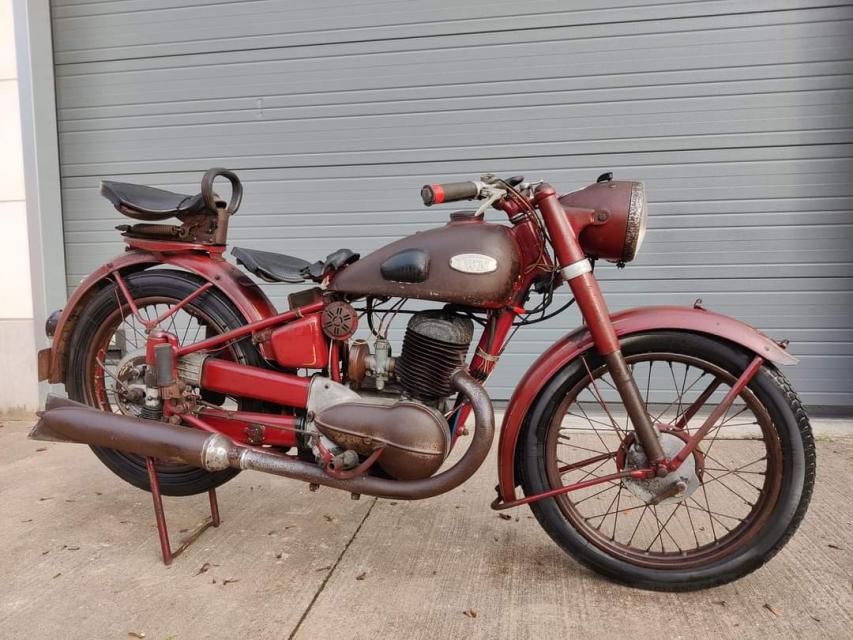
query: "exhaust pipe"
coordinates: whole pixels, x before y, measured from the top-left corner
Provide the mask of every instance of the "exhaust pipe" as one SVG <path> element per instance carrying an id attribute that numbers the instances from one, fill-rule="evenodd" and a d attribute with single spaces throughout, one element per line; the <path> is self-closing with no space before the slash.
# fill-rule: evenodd
<path id="1" fill-rule="evenodd" d="M 346 479 L 333 478 L 325 473 L 320 466 L 262 449 L 240 446 L 225 436 L 159 422 L 106 413 L 67 399 L 49 396 L 45 411 L 29 435 L 30 439 L 80 443 L 116 449 L 166 461 L 191 465 L 213 472 L 229 468 L 259 471 L 360 494 L 404 500 L 422 499 L 442 494 L 462 484 L 480 467 L 490 450 L 494 434 L 494 416 L 491 401 L 482 386 L 464 369 L 458 369 L 451 377 L 452 386 L 470 401 L 475 419 L 475 431 L 469 447 L 458 462 L 443 472 L 422 480 L 404 481 L 368 476 Z"/>

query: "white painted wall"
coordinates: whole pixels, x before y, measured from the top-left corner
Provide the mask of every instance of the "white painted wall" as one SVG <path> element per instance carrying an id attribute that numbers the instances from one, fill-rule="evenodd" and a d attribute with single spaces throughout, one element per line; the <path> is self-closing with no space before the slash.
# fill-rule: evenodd
<path id="1" fill-rule="evenodd" d="M 37 408 L 38 398 L 32 299 L 29 263 L 27 221 L 20 118 L 12 0 L 0 0 L 0 415 L 30 414 Z"/>

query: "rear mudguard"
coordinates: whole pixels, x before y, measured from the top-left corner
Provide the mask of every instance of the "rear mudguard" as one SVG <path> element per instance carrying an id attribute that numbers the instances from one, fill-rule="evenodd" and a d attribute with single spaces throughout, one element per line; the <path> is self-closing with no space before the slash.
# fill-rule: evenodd
<path id="1" fill-rule="evenodd" d="M 142 250 L 133 250 L 125 253 L 97 269 L 81 283 L 70 297 L 57 322 L 51 347 L 39 354 L 39 379 L 55 383 L 65 383 L 65 378 L 68 346 L 77 320 L 91 297 L 112 282 L 111 273 L 117 271 L 124 275 L 160 265 L 167 265 L 185 270 L 213 283 L 236 307 L 248 323 L 264 319 L 277 313 L 275 308 L 262 290 L 241 271 L 224 260 L 219 254 L 198 251 L 160 252 L 156 253 Z"/>
<path id="2" fill-rule="evenodd" d="M 638 333 L 656 330 L 681 330 L 718 337 L 737 344 L 774 363 L 782 365 L 794 364 L 798 361 L 778 343 L 749 325 L 730 317 L 708 311 L 699 307 L 656 306 L 625 310 L 610 316 L 618 337 L 625 337 Z M 499 493 L 504 501 L 515 500 L 515 461 L 518 439 L 526 417 L 540 393 L 552 377 L 580 355 L 593 347 L 592 337 L 584 325 L 563 337 L 538 358 L 526 373 L 512 395 L 506 410 L 500 436 L 498 456 Z"/>

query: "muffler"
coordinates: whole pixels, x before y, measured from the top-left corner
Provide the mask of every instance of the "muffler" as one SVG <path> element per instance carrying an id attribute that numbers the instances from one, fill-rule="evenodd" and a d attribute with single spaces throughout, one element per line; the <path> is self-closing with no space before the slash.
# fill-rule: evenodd
<path id="1" fill-rule="evenodd" d="M 225 436 L 160 422 L 107 413 L 63 398 L 48 396 L 46 409 L 30 434 L 30 439 L 80 443 L 116 449 L 169 462 L 187 464 L 215 472 L 228 468 L 258 471 L 339 489 L 353 493 L 405 500 L 423 499 L 444 493 L 462 484 L 479 468 L 490 450 L 494 434 L 494 415 L 491 401 L 482 386 L 465 370 L 460 368 L 451 377 L 452 386 L 470 401 L 475 420 L 474 434 L 468 448 L 459 461 L 442 473 L 421 480 L 396 480 L 367 476 L 345 479 L 331 477 L 318 465 L 262 449 L 238 445 Z"/>

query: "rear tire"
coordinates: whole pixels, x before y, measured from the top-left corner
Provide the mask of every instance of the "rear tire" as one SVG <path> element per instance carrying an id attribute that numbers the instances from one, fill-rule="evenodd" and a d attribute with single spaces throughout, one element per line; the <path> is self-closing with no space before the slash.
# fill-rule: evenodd
<path id="1" fill-rule="evenodd" d="M 707 548 L 697 537 L 694 557 L 665 552 L 663 532 L 670 520 L 659 531 L 661 551 L 656 559 L 643 558 L 643 549 L 631 549 L 633 534 L 626 544 L 617 537 L 617 521 L 629 502 L 616 503 L 611 533 L 598 514 L 580 518 L 580 491 L 542 500 L 529 505 L 538 522 L 558 545 L 587 566 L 615 581 L 648 590 L 678 591 L 702 589 L 730 582 L 755 570 L 772 558 L 794 534 L 807 509 L 814 485 L 816 462 L 814 442 L 806 412 L 787 380 L 771 363 L 765 363 L 746 389 L 762 416 L 767 445 L 764 489 L 776 482 L 767 504 L 758 504 L 765 494 L 760 492 L 753 509 L 740 525 L 735 525 Z M 557 435 L 568 430 L 563 421 L 565 412 L 587 387 L 589 376 L 579 357 L 554 376 L 547 384 L 532 409 L 519 440 L 519 475 L 525 496 L 531 496 L 557 487 L 547 469 L 549 430 L 557 429 Z M 622 340 L 622 354 L 637 363 L 660 356 L 689 357 L 737 378 L 755 357 L 729 342 L 691 333 L 666 331 L 635 335 Z M 598 354 L 588 352 L 584 356 L 594 376 L 605 366 Z M 711 472 L 722 473 L 718 459 L 708 457 Z M 598 474 L 612 473 L 618 468 L 608 460 Z M 718 479 L 706 473 L 701 479 L 701 488 Z M 713 452 L 719 457 L 723 446 L 744 448 L 745 444 L 721 445 Z M 695 507 L 686 506 L 678 517 L 690 516 Z M 625 481 L 611 483 L 622 493 Z M 718 517 L 708 504 L 708 519 Z M 709 449 L 708 436 L 698 444 Z M 770 469 L 779 469 L 774 482 Z M 703 420 L 690 423 L 694 430 Z M 596 521 L 602 532 L 593 531 Z M 573 473 L 561 466 L 560 473 Z M 771 467 L 772 454 L 778 462 Z M 676 535 L 683 530 L 677 522 Z M 657 523 L 659 529 L 665 515 Z"/>
<path id="2" fill-rule="evenodd" d="M 109 284 L 96 294 L 83 311 L 77 323 L 69 345 L 69 360 L 66 378 L 66 388 L 70 399 L 104 410 L 103 399 L 99 400 L 92 374 L 92 359 L 101 347 L 106 333 L 110 331 L 106 324 L 114 324 L 118 316 L 118 304 L 121 294 L 116 284 Z M 189 273 L 171 270 L 151 270 L 128 275 L 125 280 L 131 293 L 138 303 L 146 299 L 178 302 L 198 289 L 205 281 Z M 156 463 L 161 494 L 173 496 L 185 496 L 199 494 L 220 486 L 237 475 L 239 471 L 234 469 L 212 472 L 190 466 Z M 210 335 L 222 333 L 245 325 L 244 319 L 227 298 L 213 287 L 188 304 L 183 310 L 195 317 L 203 317 Z M 112 449 L 92 446 L 93 452 L 110 470 L 133 486 L 150 491 L 150 485 L 144 457 Z M 230 356 L 238 362 L 259 367 L 265 366 L 263 359 L 248 337 L 232 343 Z M 248 411 L 263 411 L 263 402 L 247 399 L 239 399 L 241 409 Z M 129 313 L 125 306 L 122 315 L 126 317 Z"/>

